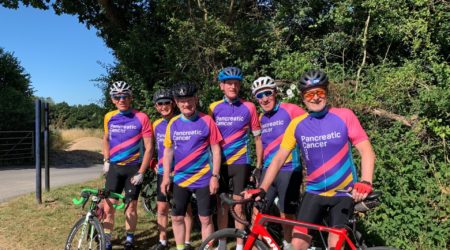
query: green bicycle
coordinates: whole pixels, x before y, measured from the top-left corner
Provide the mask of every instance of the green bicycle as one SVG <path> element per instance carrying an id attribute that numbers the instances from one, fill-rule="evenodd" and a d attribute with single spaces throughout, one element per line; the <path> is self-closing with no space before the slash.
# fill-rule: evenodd
<path id="1" fill-rule="evenodd" d="M 93 249 L 100 250 L 105 250 L 105 236 L 102 224 L 104 216 L 103 208 L 101 204 L 104 199 L 111 198 L 117 199 L 123 201 L 124 196 L 104 189 L 90 189 L 86 188 L 81 191 L 81 198 L 79 199 L 73 198 L 73 203 L 77 205 L 82 205 L 83 210 L 88 201 L 90 201 L 88 212 L 78 220 L 73 227 L 70 232 L 65 245 L 65 250 L 69 250 L 73 249 L 82 250 L 86 249 L 93 250 Z M 122 209 L 126 205 L 123 202 L 119 205 L 113 205 L 117 209 Z"/>

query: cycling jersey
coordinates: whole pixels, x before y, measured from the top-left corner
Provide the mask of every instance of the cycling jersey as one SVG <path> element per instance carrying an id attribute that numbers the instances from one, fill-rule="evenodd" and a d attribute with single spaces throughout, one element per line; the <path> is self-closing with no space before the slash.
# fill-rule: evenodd
<path id="1" fill-rule="evenodd" d="M 263 113 L 260 116 L 261 127 L 262 129 L 261 134 L 264 156 L 264 160 L 263 169 L 267 169 L 278 150 L 282 140 L 285 131 L 292 119 L 305 113 L 304 110 L 296 105 L 288 103 L 277 103 L 273 111 Z M 301 171 L 301 163 L 297 144 L 289 155 L 280 171 Z"/>
<path id="2" fill-rule="evenodd" d="M 351 153 L 351 146 L 350 142 L 355 145 L 368 139 L 367 135 L 361 126 L 359 121 L 355 115 L 351 110 L 344 108 L 330 108 L 328 112 L 322 117 L 316 118 L 307 113 L 292 120 L 288 127 L 282 140 L 281 147 L 287 150 L 293 150 L 297 142 L 300 147 L 301 151 L 306 167 L 307 172 L 306 179 L 306 192 L 326 196 L 345 196 L 348 194 L 342 193 L 337 193 L 336 190 L 350 188 L 357 180 L 357 175 L 356 170 Z"/>
<path id="3" fill-rule="evenodd" d="M 105 134 L 108 135 L 109 141 L 109 146 L 110 162 L 114 164 L 122 166 L 125 165 L 138 165 L 141 161 L 140 152 L 143 145 L 141 142 L 143 137 L 152 137 L 152 127 L 148 117 L 145 113 L 134 110 L 123 112 L 116 110 L 117 111 L 112 111 L 106 114 L 104 120 L 104 126 Z"/>
<path id="4" fill-rule="evenodd" d="M 255 106 L 253 103 L 240 99 L 234 101 L 230 101 L 225 98 L 224 99 L 211 104 L 208 111 L 216 123 L 224 139 L 221 144 L 223 157 L 222 161 L 227 165 L 238 164 L 251 164 L 249 145 L 249 128 L 252 131 L 254 136 L 260 135 L 260 126 Z"/>
<path id="5" fill-rule="evenodd" d="M 212 166 L 210 152 L 210 146 L 219 143 L 222 139 L 220 133 L 211 117 L 198 111 L 191 119 L 187 119 L 183 115 L 179 115 L 173 118 L 169 123 L 166 131 L 166 135 L 164 141 L 164 146 L 168 148 L 173 146 L 174 154 L 174 183 L 182 187 L 192 189 L 201 188 L 208 185 L 211 177 Z"/>
<path id="6" fill-rule="evenodd" d="M 160 118 L 153 123 L 153 130 L 155 134 L 156 141 L 157 147 L 157 158 L 158 156 L 157 173 L 159 175 L 163 175 L 163 166 L 164 146 L 164 140 L 167 126 L 169 122 L 169 121 L 163 118 Z"/>

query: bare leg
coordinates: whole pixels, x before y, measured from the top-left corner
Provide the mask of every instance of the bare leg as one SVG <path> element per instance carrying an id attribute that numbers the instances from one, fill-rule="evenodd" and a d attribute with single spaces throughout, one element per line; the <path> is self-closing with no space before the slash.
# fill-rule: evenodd
<path id="1" fill-rule="evenodd" d="M 158 201 L 157 204 L 157 217 L 158 229 L 160 233 L 159 235 L 159 239 L 162 240 L 167 240 L 167 234 L 168 218 L 168 214 L 169 206 L 168 202 L 162 202 Z"/>

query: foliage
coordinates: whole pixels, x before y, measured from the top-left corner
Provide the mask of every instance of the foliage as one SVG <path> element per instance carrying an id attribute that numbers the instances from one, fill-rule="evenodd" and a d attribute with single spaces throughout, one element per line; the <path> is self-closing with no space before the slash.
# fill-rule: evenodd
<path id="1" fill-rule="evenodd" d="M 55 128 L 60 129 L 83 128 L 102 128 L 103 124 L 103 117 L 106 113 L 105 109 L 95 104 L 83 105 L 78 105 L 70 106 L 65 102 L 50 105 L 50 124 Z"/>
<path id="2" fill-rule="evenodd" d="M 11 53 L 7 52 L 0 48 L 0 112 L 4 118 L 0 122 L 0 130 L 32 130 L 33 128 L 34 113 L 33 100 L 33 91 L 30 85 L 30 76 L 26 73 L 24 68 L 20 64 L 19 60 Z"/>
<path id="3" fill-rule="evenodd" d="M 350 107 L 356 112 L 372 141 L 377 155 L 375 187 L 384 191 L 384 204 L 364 225 L 370 234 L 372 242 L 378 241 L 403 249 L 449 249 L 450 228 L 448 214 L 450 214 L 449 181 L 450 93 L 449 39 L 450 23 L 450 6 L 447 1 L 423 0 L 376 1 L 372 0 L 247 1 L 243 0 L 219 1 L 177 1 L 171 0 L 149 1 L 77 1 L 61 0 L 50 3 L 46 0 L 20 1 L 0 1 L 6 7 L 15 8 L 19 2 L 41 8 L 52 7 L 56 12 L 75 15 L 88 27 L 95 27 L 118 59 L 118 63 L 110 67 L 108 75 L 100 79 L 99 85 L 105 90 L 105 107 L 111 108 L 107 91 L 108 84 L 115 80 L 123 79 L 133 84 L 135 95 L 135 107 L 154 115 L 151 98 L 154 88 L 169 87 L 177 81 L 195 81 L 201 90 L 200 101 L 202 111 L 213 101 L 222 97 L 215 78 L 221 67 L 232 65 L 240 66 L 246 74 L 241 96 L 248 98 L 250 83 L 258 76 L 269 75 L 289 86 L 297 80 L 304 70 L 318 67 L 326 70 L 330 78 L 333 105 Z"/>

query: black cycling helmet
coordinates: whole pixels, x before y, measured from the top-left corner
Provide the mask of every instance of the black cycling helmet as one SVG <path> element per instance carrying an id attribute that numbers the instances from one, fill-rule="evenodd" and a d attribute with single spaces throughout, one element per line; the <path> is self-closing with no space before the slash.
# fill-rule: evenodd
<path id="1" fill-rule="evenodd" d="M 156 103 L 161 100 L 168 100 L 173 101 L 173 95 L 171 90 L 169 89 L 160 89 L 156 91 L 155 92 L 153 96 L 153 102 Z"/>
<path id="2" fill-rule="evenodd" d="M 300 91 L 303 92 L 309 89 L 317 87 L 322 87 L 327 88 L 328 84 L 328 79 L 327 75 L 323 72 L 319 70 L 312 70 L 305 72 L 301 77 L 298 84 L 299 86 Z"/>
<path id="3" fill-rule="evenodd" d="M 182 82 L 174 85 L 172 88 L 173 97 L 177 98 L 186 97 L 191 97 L 196 96 L 197 90 L 197 89 L 194 83 Z"/>

